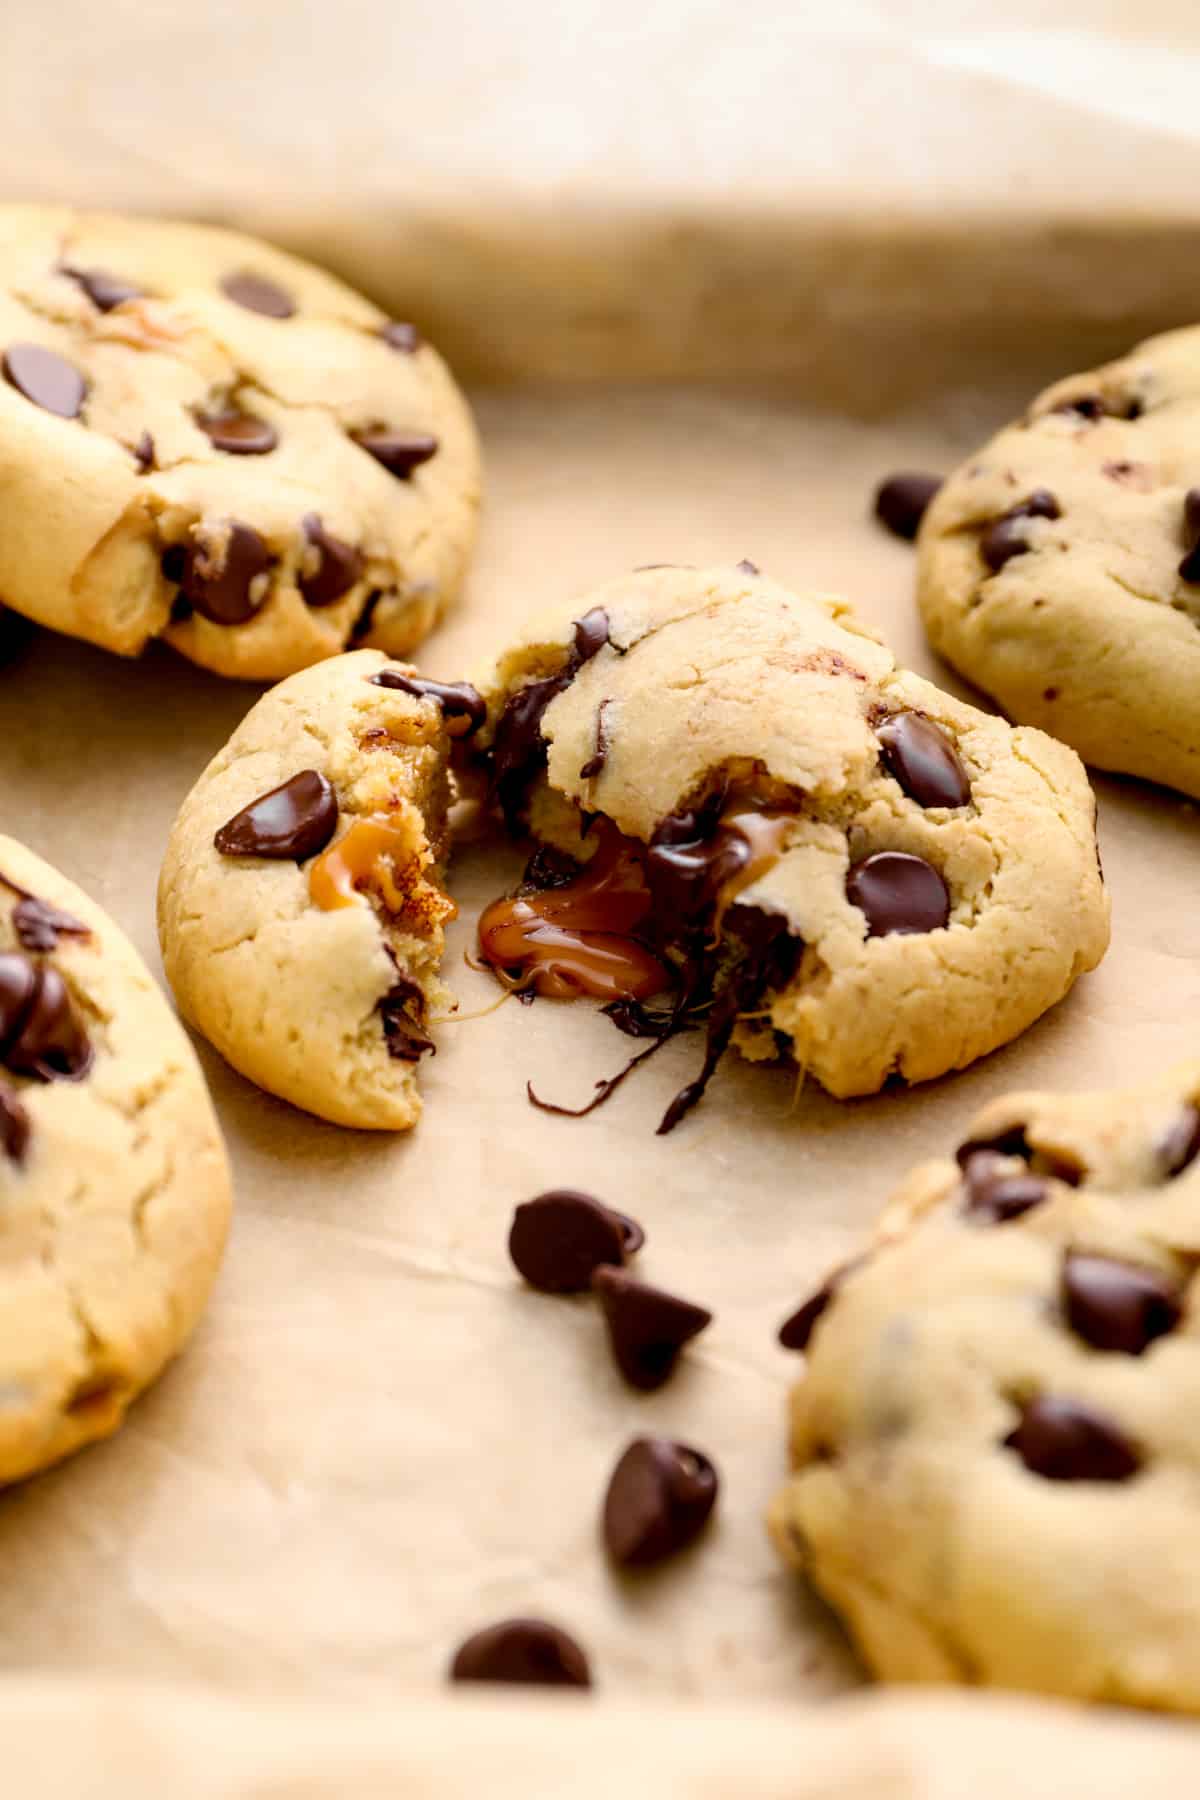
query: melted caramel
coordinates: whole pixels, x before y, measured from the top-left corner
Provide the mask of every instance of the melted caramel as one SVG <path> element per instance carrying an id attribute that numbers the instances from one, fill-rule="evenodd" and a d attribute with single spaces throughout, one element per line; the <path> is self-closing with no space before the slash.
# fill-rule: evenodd
<path id="1" fill-rule="evenodd" d="M 795 821 L 795 814 L 775 813 L 744 808 L 723 813 L 720 826 L 741 836 L 750 848 L 749 861 L 723 884 L 718 900 L 714 920 L 714 936 L 719 936 L 723 915 L 739 894 L 761 878 L 773 867 L 783 852 L 788 831 Z"/>
<path id="2" fill-rule="evenodd" d="M 365 889 L 372 888 L 389 912 L 402 913 L 414 900 L 411 873 L 416 857 L 412 829 L 390 814 L 364 816 L 313 862 L 309 877 L 310 895 L 314 903 L 325 911 L 370 903 Z M 452 917 L 455 909 L 449 901 L 443 903 L 443 917 Z"/>

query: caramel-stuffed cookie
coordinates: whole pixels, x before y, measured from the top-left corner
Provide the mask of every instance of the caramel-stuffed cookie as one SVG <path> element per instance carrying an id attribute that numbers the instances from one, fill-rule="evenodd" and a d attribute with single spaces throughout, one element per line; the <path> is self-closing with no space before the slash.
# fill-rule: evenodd
<path id="1" fill-rule="evenodd" d="M 793 1398 L 792 1449 L 796 1472 L 773 1509 L 777 1544 L 841 1612 L 870 1665 L 885 1678 L 1004 1685 L 1089 1700 L 1200 1712 L 1200 1549 L 1194 1523 L 1200 1496 L 1200 1327 L 1194 1298 L 1200 1243 L 1200 1064 L 1132 1091 L 1070 1097 L 1027 1093 L 994 1103 L 975 1122 L 955 1157 L 916 1170 L 884 1215 L 873 1251 L 835 1276 L 784 1328 L 784 1341 L 808 1351 L 807 1371 Z"/>
<path id="2" fill-rule="evenodd" d="M 47 625 L 129 655 L 160 635 L 193 660 L 226 675 L 275 679 L 360 642 L 400 655 L 425 636 L 460 586 L 475 536 L 479 481 L 477 441 L 468 409 L 439 357 L 417 335 L 320 270 L 252 239 L 214 228 L 24 206 L 0 206 L 0 464 L 5 500 L 0 526 L 0 592 L 9 606 Z"/>
<path id="3" fill-rule="evenodd" d="M 448 763 L 451 734 L 473 728 L 478 716 L 455 708 L 455 691 L 437 688 L 373 651 L 360 651 L 293 676 L 258 702 L 188 795 L 172 830 L 159 885 L 159 926 L 165 968 L 182 1011 L 234 1067 L 267 1090 L 337 1124 L 384 1129 L 409 1128 L 421 1114 L 415 1071 L 419 1057 L 434 1048 L 427 1034 L 429 1011 L 448 998 L 438 976 L 445 921 L 455 910 L 440 886 L 451 788 Z"/>
<path id="4" fill-rule="evenodd" d="M 490 712 L 480 739 L 496 799 L 513 824 L 589 863 L 573 885 L 542 859 L 528 891 L 484 915 L 480 947 L 496 966 L 543 993 L 591 992 L 611 1000 L 617 1024 L 642 1036 L 706 1018 L 709 1048 L 698 1080 L 666 1123 L 693 1102 L 729 1038 L 752 1059 L 787 1054 L 837 1096 L 873 1093 L 892 1075 L 914 1083 L 962 1066 L 1023 1031 L 1101 957 L 1108 941 L 1108 904 L 1096 858 L 1094 800 L 1077 756 L 1049 738 L 980 713 L 905 670 L 843 601 L 791 591 L 745 567 L 707 570 L 661 569 L 634 573 L 530 628 L 481 684 Z M 657 993 L 673 996 L 652 1020 L 643 1003 Z"/>
<path id="5" fill-rule="evenodd" d="M 1036 399 L 1026 418 L 1004 429 L 947 481 L 925 516 L 919 539 L 919 602 L 931 641 L 944 656 L 1017 719 L 1054 732 L 1094 765 L 1158 780 L 1195 796 L 1200 788 L 1200 495 L 1200 327 L 1152 338 L 1120 362 L 1058 383 Z"/>
<path id="6" fill-rule="evenodd" d="M 221 1137 L 191 1045 L 132 947 L 102 911 L 65 879 L 12 839 L 0 838 L 0 1484 L 17 1480 L 118 1429 L 130 1404 L 181 1348 L 201 1313 L 220 1261 L 230 1210 L 230 1181 Z"/>

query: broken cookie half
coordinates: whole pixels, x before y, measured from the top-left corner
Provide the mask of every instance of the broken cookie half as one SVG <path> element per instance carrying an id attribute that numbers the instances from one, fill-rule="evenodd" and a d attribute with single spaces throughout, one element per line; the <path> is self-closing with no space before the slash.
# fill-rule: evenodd
<path id="1" fill-rule="evenodd" d="M 668 1130 L 696 1103 L 730 1042 L 753 1060 L 787 1055 L 837 1097 L 870 1094 L 892 1077 L 915 1083 L 963 1066 L 1021 1033 L 1102 958 L 1109 936 L 1109 907 L 1097 858 L 1094 799 L 1076 754 L 1043 734 L 978 712 L 904 669 L 841 599 L 792 592 L 745 565 L 701 570 L 666 567 L 635 572 L 530 628 L 480 684 L 488 715 L 468 751 L 486 770 L 491 798 L 514 834 L 528 833 L 539 846 L 521 890 L 489 907 L 480 923 L 480 952 L 506 983 L 527 995 L 598 998 L 621 1031 L 650 1041 L 629 1067 L 688 1026 L 704 1030 L 695 1076 L 666 1110 L 659 1130 Z M 613 1090 L 602 1081 L 587 1111 Z"/>
<path id="2" fill-rule="evenodd" d="M 467 690 L 433 683 L 367 649 L 331 660 L 282 682 L 258 702 L 188 795 L 172 831 L 160 880 L 159 923 L 164 963 L 181 1010 L 235 1068 L 268 1091 L 336 1124 L 377 1129 L 408 1129 L 421 1114 L 416 1067 L 435 1048 L 428 1032 L 431 1013 L 450 999 L 439 978 L 445 924 L 455 910 L 442 885 L 452 787 L 450 743 L 482 721 L 482 703 Z"/>

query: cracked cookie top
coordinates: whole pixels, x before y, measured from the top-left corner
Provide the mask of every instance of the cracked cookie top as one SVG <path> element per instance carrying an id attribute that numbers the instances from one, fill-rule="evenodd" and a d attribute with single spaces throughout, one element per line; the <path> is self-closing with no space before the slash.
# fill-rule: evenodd
<path id="1" fill-rule="evenodd" d="M 205 227 L 9 205 L 0 209 L 0 424 L 8 498 L 0 538 L 0 588 L 10 605 L 43 623 L 130 655 L 159 635 L 195 661 L 225 674 L 272 680 L 359 642 L 399 655 L 419 642 L 455 596 L 474 542 L 479 486 L 478 449 L 469 410 L 441 361 L 410 324 L 395 321 L 321 270 L 239 234 Z"/>
<path id="2" fill-rule="evenodd" d="M 183 1343 L 200 1314 L 221 1257 L 230 1206 L 230 1184 L 221 1137 L 195 1056 L 178 1022 L 132 948 L 107 917 L 64 878 L 10 838 L 0 838 L 0 1484 L 20 1478 L 117 1429 L 132 1401 Z"/>

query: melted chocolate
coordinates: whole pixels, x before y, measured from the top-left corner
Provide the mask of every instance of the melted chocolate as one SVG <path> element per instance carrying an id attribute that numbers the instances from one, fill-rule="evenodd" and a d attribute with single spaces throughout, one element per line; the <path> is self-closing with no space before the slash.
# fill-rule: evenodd
<path id="1" fill-rule="evenodd" d="M 498 722 L 490 754 L 490 799 L 500 807 L 510 831 L 518 829 L 529 785 L 545 765 L 548 749 L 541 733 L 542 717 L 552 701 L 569 687 L 582 667 L 609 641 L 609 618 L 602 608 L 594 608 L 574 624 L 574 640 L 562 669 L 556 674 L 530 683 L 509 697 Z"/>
<path id="2" fill-rule="evenodd" d="M 20 951 L 0 954 L 0 1061 L 8 1070 L 43 1081 L 83 1079 L 92 1064 L 94 1054 L 85 1030 L 76 1014 L 66 985 L 56 968 L 34 963 Z"/>
<path id="3" fill-rule="evenodd" d="M 446 683 L 407 674 L 401 669 L 386 668 L 368 678 L 371 684 L 403 692 L 418 698 L 431 698 L 439 703 L 450 735 L 463 738 L 473 735 L 485 721 L 487 714 L 486 703 L 477 688 L 468 682 Z"/>
<path id="4" fill-rule="evenodd" d="M 399 976 L 377 1005 L 380 1016 L 389 1055 L 395 1060 L 416 1063 L 423 1054 L 436 1054 L 436 1046 L 424 1033 L 425 997 L 418 984 L 407 977 Z"/>

